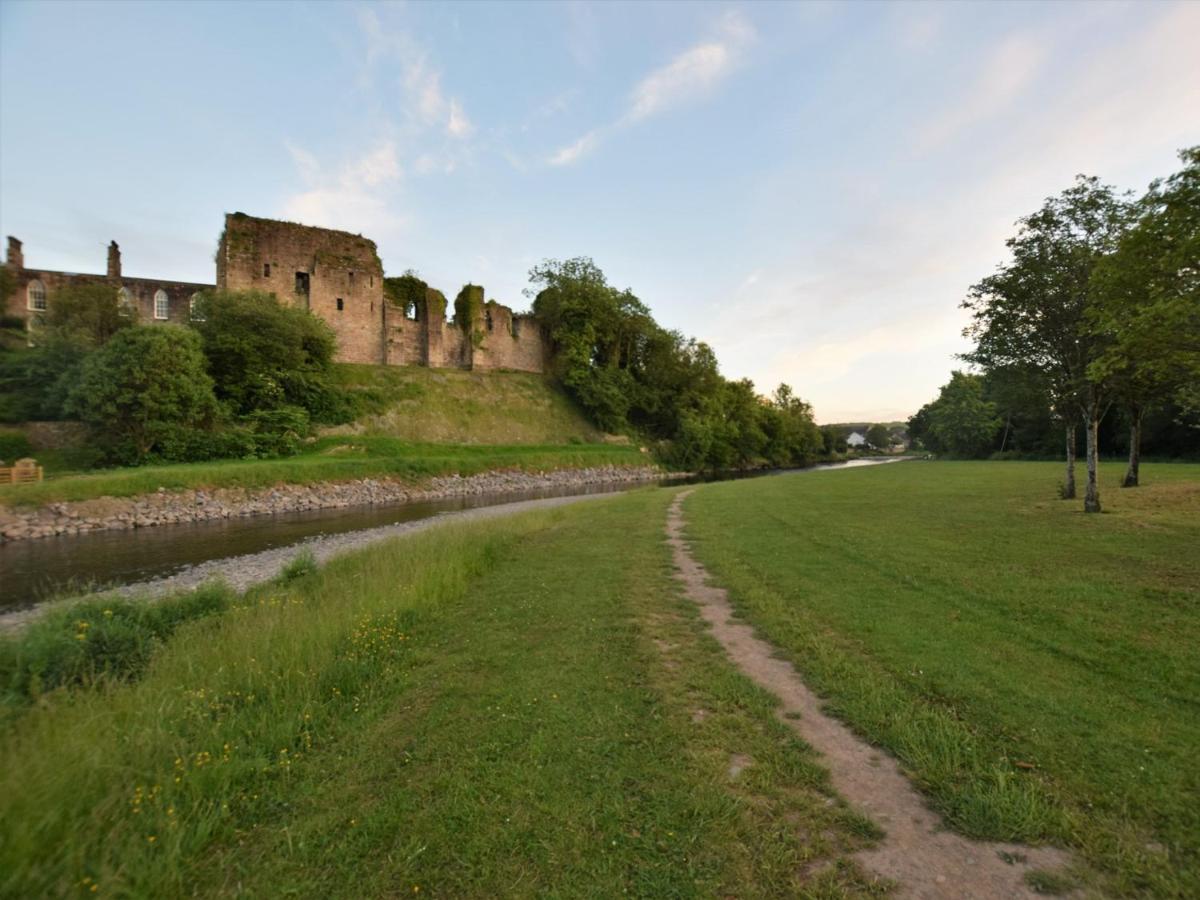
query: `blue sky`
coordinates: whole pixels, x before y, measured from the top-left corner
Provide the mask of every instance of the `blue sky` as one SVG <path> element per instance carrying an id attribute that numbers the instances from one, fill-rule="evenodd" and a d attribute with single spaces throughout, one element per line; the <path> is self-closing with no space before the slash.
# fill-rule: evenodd
<path id="1" fill-rule="evenodd" d="M 76 271 L 103 270 L 105 243 L 119 241 L 127 274 L 210 281 L 223 213 L 237 210 L 361 232 L 377 241 L 388 273 L 412 268 L 451 295 L 466 281 L 484 284 L 492 298 L 521 309 L 528 268 L 543 258 L 591 255 L 618 287 L 633 287 L 661 323 L 712 343 L 727 377 L 751 377 L 764 393 L 785 380 L 814 405 L 820 422 L 903 418 L 933 396 L 964 347 L 960 302 L 968 286 L 1001 262 L 1012 223 L 1083 171 L 1136 190 L 1176 168 L 1176 150 L 1200 141 L 1200 3 L 635 4 L 32 2 L 0 0 L 0 231 L 25 240 L 27 265 Z"/>

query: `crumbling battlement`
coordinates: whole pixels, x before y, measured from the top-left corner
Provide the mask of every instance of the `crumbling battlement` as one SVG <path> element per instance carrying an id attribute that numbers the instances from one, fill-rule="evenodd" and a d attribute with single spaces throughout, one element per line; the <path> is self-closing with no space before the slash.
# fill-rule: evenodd
<path id="1" fill-rule="evenodd" d="M 458 293 L 451 311 L 444 295 L 411 274 L 387 279 L 374 241 L 348 232 L 250 216 L 238 212 L 226 215 L 216 257 L 216 288 L 224 290 L 256 290 L 272 294 L 281 302 L 303 307 L 328 322 L 338 338 L 338 360 L 345 362 L 491 370 L 545 371 L 550 352 L 544 331 L 533 314 L 514 314 L 510 308 L 486 299 L 483 287 L 469 284 Z M 123 278 L 119 249 L 114 241 L 109 248 L 107 275 L 86 275 L 25 269 L 21 242 L 10 236 L 6 266 L 14 273 L 17 289 L 9 299 L 7 313 L 33 319 L 52 301 L 53 291 L 75 281 L 106 281 L 120 284 L 123 299 L 138 308 L 143 322 L 188 322 L 192 297 L 213 285 Z"/>

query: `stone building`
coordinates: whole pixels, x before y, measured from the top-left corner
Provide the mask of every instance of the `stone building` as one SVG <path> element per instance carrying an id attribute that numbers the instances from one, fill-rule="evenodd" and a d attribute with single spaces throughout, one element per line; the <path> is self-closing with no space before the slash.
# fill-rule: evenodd
<path id="1" fill-rule="evenodd" d="M 257 290 L 273 294 L 279 302 L 303 307 L 328 322 L 337 336 L 339 362 L 495 370 L 544 371 L 550 353 L 542 326 L 532 314 L 518 314 L 494 301 L 484 301 L 484 288 L 469 284 L 459 292 L 448 320 L 446 297 L 412 276 L 385 278 L 375 243 L 359 234 L 228 213 L 217 251 L 215 288 L 226 290 Z M 141 321 L 188 323 L 193 297 L 214 285 L 123 277 L 117 242 L 110 243 L 107 274 L 95 275 L 26 269 L 20 240 L 9 236 L 6 266 L 14 275 L 17 289 L 7 302 L 7 314 L 33 320 L 53 302 L 53 292 L 71 283 L 105 282 L 119 285 L 122 300 L 138 311 Z"/>
<path id="2" fill-rule="evenodd" d="M 349 362 L 491 370 L 502 369 L 543 372 L 547 355 L 543 330 L 532 315 L 521 315 L 493 301 L 483 302 L 484 288 L 467 284 L 456 299 L 453 320 L 446 320 L 447 305 L 444 295 L 411 277 L 407 294 L 386 289 L 385 281 L 394 285 L 406 279 L 385 279 L 375 243 L 361 235 L 234 213 L 227 215 L 217 255 L 217 288 L 233 290 L 257 289 L 273 293 L 280 301 L 300 305 L 329 322 L 339 339 L 339 360 Z"/>
<path id="3" fill-rule="evenodd" d="M 199 292 L 209 289 L 214 285 L 156 279 L 128 277 L 122 274 L 121 256 L 118 244 L 114 241 L 109 244 L 106 274 L 86 274 L 26 268 L 21 240 L 9 236 L 5 264 L 13 277 L 16 288 L 7 301 L 5 314 L 33 321 L 46 311 L 55 291 L 72 284 L 109 283 L 118 286 L 120 301 L 136 312 L 142 322 L 171 322 L 182 324 L 189 322 L 192 301 Z"/>

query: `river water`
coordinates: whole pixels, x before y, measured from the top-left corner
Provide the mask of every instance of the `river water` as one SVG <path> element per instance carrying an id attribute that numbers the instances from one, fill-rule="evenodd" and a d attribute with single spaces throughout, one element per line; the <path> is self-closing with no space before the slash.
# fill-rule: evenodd
<path id="1" fill-rule="evenodd" d="M 425 519 L 449 512 L 540 498 L 619 492 L 648 483 L 615 483 L 507 493 L 461 496 L 437 501 L 327 509 L 128 530 L 98 531 L 77 535 L 11 542 L 0 545 L 0 613 L 30 607 L 48 598 L 137 583 L 172 575 L 200 563 L 295 545 L 313 537 L 338 534 Z M 656 483 L 662 487 L 697 481 L 780 473 L 758 472 L 698 478 L 666 478 Z M 894 458 L 852 460 L 846 463 L 815 466 L 805 471 L 852 468 L 894 461 Z"/>

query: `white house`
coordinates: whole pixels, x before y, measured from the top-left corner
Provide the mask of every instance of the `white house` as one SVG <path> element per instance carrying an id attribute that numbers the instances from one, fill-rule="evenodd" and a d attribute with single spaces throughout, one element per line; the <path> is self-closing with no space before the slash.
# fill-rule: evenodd
<path id="1" fill-rule="evenodd" d="M 846 442 L 849 447 L 859 448 L 867 445 L 867 440 L 864 435 L 854 430 L 846 439 Z"/>

